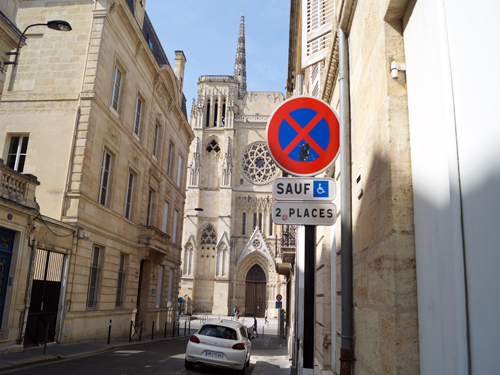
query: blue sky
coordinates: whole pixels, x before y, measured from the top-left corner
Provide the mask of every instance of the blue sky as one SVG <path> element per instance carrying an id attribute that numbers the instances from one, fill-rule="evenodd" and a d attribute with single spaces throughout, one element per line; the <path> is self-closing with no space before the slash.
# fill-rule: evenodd
<path id="1" fill-rule="evenodd" d="M 246 56 L 247 66 L 247 90 L 252 91 L 276 91 L 284 93 L 287 75 L 290 4 L 290 0 L 183 0 L 179 1 L 163 0 L 146 0 L 146 10 L 172 67 L 175 61 L 175 50 L 183 50 L 187 60 L 185 72 L 184 92 L 189 114 L 193 100 L 197 95 L 197 80 L 202 75 L 233 75 L 241 13 L 245 15 Z"/>

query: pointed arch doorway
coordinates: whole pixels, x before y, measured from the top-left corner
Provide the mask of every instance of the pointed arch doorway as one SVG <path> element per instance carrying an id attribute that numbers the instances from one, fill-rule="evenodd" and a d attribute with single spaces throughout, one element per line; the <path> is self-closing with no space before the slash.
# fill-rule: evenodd
<path id="1" fill-rule="evenodd" d="M 251 267 L 246 276 L 245 282 L 246 286 L 245 299 L 245 315 L 248 316 L 264 317 L 266 305 L 266 288 L 267 282 L 264 270 L 257 264 Z"/>

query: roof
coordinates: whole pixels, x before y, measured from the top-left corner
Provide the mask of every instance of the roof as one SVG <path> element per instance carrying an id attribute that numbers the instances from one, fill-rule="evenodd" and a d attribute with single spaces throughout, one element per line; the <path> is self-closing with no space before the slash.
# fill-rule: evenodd
<path id="1" fill-rule="evenodd" d="M 212 325 L 220 325 L 236 329 L 238 329 L 245 326 L 240 322 L 232 320 L 218 319 L 211 319 L 206 321 L 203 325 L 211 324 Z"/>

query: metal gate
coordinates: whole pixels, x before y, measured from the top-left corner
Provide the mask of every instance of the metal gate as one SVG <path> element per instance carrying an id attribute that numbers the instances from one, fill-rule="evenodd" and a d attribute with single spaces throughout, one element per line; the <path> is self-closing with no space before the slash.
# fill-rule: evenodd
<path id="1" fill-rule="evenodd" d="M 255 264 L 247 273 L 246 281 L 245 302 L 245 316 L 265 317 L 264 316 L 266 305 L 266 277 L 264 271 L 259 265 Z"/>
<path id="2" fill-rule="evenodd" d="M 45 342 L 47 336 L 47 342 L 54 342 L 61 285 L 64 255 L 59 253 L 38 249 L 36 249 L 35 254 L 31 300 L 28 316 L 24 342 L 24 346 L 31 346 L 40 344 Z"/>

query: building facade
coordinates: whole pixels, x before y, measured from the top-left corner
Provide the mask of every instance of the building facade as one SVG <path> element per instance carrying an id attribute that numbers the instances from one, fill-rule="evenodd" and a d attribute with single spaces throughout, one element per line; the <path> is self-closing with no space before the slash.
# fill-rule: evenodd
<path id="1" fill-rule="evenodd" d="M 494 110 L 500 76 L 495 68 L 500 60 L 498 50 L 492 47 L 500 29 L 493 15 L 500 11 L 498 3 L 485 0 L 467 8 L 464 3 L 444 0 L 388 1 L 375 2 L 292 0 L 287 96 L 303 94 L 317 96 L 328 103 L 344 117 L 344 129 L 350 130 L 350 143 L 343 144 L 351 155 L 346 167 L 339 159 L 328 173 L 338 181 L 339 195 L 336 202 L 340 215 L 335 226 L 318 230 L 316 282 L 316 326 L 313 368 L 303 371 L 300 323 L 300 307 L 296 312 L 294 339 L 289 345 L 300 374 L 475 374 L 494 373 L 500 364 L 496 349 L 500 343 L 496 314 L 500 300 L 497 292 L 499 253 L 496 249 L 500 236 L 494 228 L 499 225 L 498 201 L 500 154 L 492 139 L 499 139 L 499 130 Z M 350 252 L 352 259 L 352 290 L 342 287 L 345 269 L 343 262 Z M 469 68 L 479 66 L 490 73 L 487 80 L 470 79 Z M 299 286 L 302 236 L 299 232 L 295 268 Z M 347 233 L 343 220 L 350 216 L 351 233 Z M 343 302 L 346 294 L 352 294 L 352 306 Z M 349 199 L 341 203 L 342 188 Z M 352 307 L 352 316 L 342 312 Z M 350 235 L 353 241 L 343 242 Z M 345 325 L 354 327 L 350 333 Z"/>
<path id="2" fill-rule="evenodd" d="M 186 208 L 184 220 L 182 277 L 180 294 L 186 301 L 185 310 L 220 315 L 232 314 L 234 308 L 238 307 L 243 316 L 263 316 L 267 307 L 270 316 L 277 316 L 275 295 L 282 294 L 286 302 L 286 278 L 277 274 L 276 263 L 280 263 L 281 231 L 271 221 L 272 181 L 281 173 L 269 155 L 265 142 L 265 131 L 269 116 L 284 99 L 283 93 L 248 91 L 246 85 L 246 74 L 244 16 L 240 24 L 234 76 L 201 76 L 198 83 L 198 97 L 191 110 L 191 124 L 195 137 L 189 153 Z M 194 212 L 194 208 L 203 208 L 202 212 Z"/>
<path id="3" fill-rule="evenodd" d="M 19 4 L 15 23 L 22 29 L 32 23 L 44 23 L 53 19 L 63 19 L 71 24 L 72 32 L 61 33 L 42 27 L 30 28 L 16 66 L 9 65 L 0 110 L 0 147 L 7 166 L 18 172 L 36 175 L 40 184 L 37 193 L 37 201 L 43 214 L 74 228 L 76 239 L 71 251 L 49 250 L 63 259 L 60 271 L 68 281 L 63 293 L 54 297 L 58 303 L 54 341 L 66 342 L 107 338 L 109 319 L 113 321 L 112 337 L 127 337 L 132 321 L 149 330 L 154 321 L 156 327 L 174 321 L 180 275 L 182 220 L 185 196 L 185 172 L 189 146 L 194 136 L 188 123 L 182 84 L 186 59 L 182 51 L 176 51 L 175 64 L 170 65 L 145 11 L 144 0 L 90 1 L 26 1 Z"/>
<path id="4" fill-rule="evenodd" d="M 22 32 L 17 27 L 15 21 L 16 18 L 19 0 L 1 0 L 0 3 L 0 96 L 2 92 L 5 82 L 7 66 L 6 62 L 9 62 L 10 56 L 6 54 L 14 50 L 15 50 L 19 42 L 20 37 L 22 36 Z M 21 45 L 24 45 L 24 41 L 21 39 Z"/>

